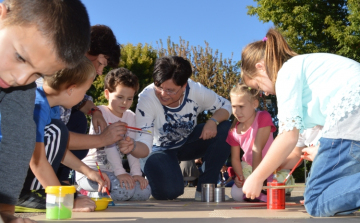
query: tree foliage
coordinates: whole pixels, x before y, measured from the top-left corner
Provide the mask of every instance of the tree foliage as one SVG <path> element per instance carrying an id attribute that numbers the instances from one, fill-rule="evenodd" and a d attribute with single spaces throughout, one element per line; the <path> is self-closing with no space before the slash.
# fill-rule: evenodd
<path id="1" fill-rule="evenodd" d="M 119 66 L 124 67 L 128 69 L 138 76 L 140 84 L 140 92 L 148 85 L 152 83 L 152 74 L 154 65 L 156 58 L 168 55 L 174 55 L 181 56 L 188 59 L 191 62 L 193 70 L 192 80 L 202 83 L 202 84 L 225 98 L 229 99 L 229 93 L 231 89 L 239 80 L 239 62 L 235 63 L 231 59 L 223 59 L 221 54 L 219 54 L 218 50 L 213 51 L 209 46 L 209 44 L 205 41 L 206 48 L 199 46 L 190 46 L 188 41 L 186 41 L 180 38 L 180 42 L 177 44 L 171 41 L 170 36 L 167 40 L 167 44 L 165 48 L 161 40 L 158 43 L 158 49 L 154 49 L 147 44 L 143 45 L 142 44 L 134 45 L 130 44 L 122 45 L 121 52 L 121 58 Z M 94 98 L 94 102 L 96 105 L 107 104 L 107 101 L 104 96 L 104 85 L 103 83 L 104 75 L 97 77 L 88 93 Z M 206 116 L 211 114 L 203 113 L 205 114 L 199 116 L 199 123 L 203 122 L 207 120 Z M 137 95 L 131 108 L 134 112 L 137 102 Z M 106 74 L 110 69 L 105 69 L 103 74 Z"/>
<path id="2" fill-rule="evenodd" d="M 198 46 L 190 46 L 188 41 L 183 40 L 181 36 L 178 44 L 171 41 L 171 37 L 168 37 L 165 48 L 161 39 L 158 43 L 158 56 L 160 57 L 169 55 L 170 56 L 181 56 L 188 59 L 191 63 L 193 71 L 192 80 L 199 82 L 219 95 L 225 98 L 229 99 L 229 92 L 234 85 L 239 82 L 239 63 L 232 62 L 232 58 L 223 59 L 221 53 L 219 54 L 218 50 L 213 50 L 205 40 L 205 48 Z M 199 116 L 198 122 L 200 123 L 207 120 L 208 113 Z"/>
<path id="3" fill-rule="evenodd" d="M 184 40 L 180 37 L 179 43 L 177 44 L 171 41 L 170 36 L 167 40 L 167 44 L 165 48 L 161 40 L 158 42 L 158 56 L 160 57 L 169 55 L 172 56 L 181 56 L 188 59 L 191 63 L 193 70 L 193 75 L 191 78 L 195 81 L 199 82 L 210 89 L 211 89 L 221 96 L 229 99 L 229 92 L 234 85 L 239 82 L 239 63 L 234 63 L 231 58 L 223 59 L 222 54 L 217 51 L 219 50 L 213 50 L 205 40 L 205 48 L 198 46 L 189 46 L 189 42 Z"/>
<path id="4" fill-rule="evenodd" d="M 152 47 L 147 44 L 143 45 L 139 43 L 136 46 L 129 43 L 121 46 L 121 55 L 119 67 L 123 67 L 126 68 L 138 76 L 140 88 L 139 91 L 140 93 L 143 89 L 145 87 L 152 82 L 152 73 L 155 61 L 157 57 L 156 51 Z M 98 76 L 90 90 L 90 95 L 93 96 L 96 105 L 104 104 L 108 103 L 104 95 L 104 83 L 103 81 L 105 76 L 111 69 L 104 69 L 104 75 Z M 137 103 L 138 98 L 136 93 L 134 101 L 130 109 L 134 111 Z"/>
<path id="5" fill-rule="evenodd" d="M 139 43 L 135 46 L 129 43 L 122 48 L 121 60 L 119 66 L 126 68 L 134 73 L 138 77 L 139 81 L 139 93 L 148 85 L 152 82 L 152 75 L 155 62 L 157 55 L 156 50 L 151 46 L 147 44 L 143 45 Z M 137 94 L 136 94 L 131 110 L 135 111 L 138 99 Z"/>
<path id="6" fill-rule="evenodd" d="M 318 52 L 325 52 L 332 53 L 348 57 L 360 62 L 360 13 L 360 2 L 357 0 L 291 0 L 284 1 L 274 0 L 253 0 L 258 3 L 256 7 L 248 6 L 248 14 L 253 16 L 256 15 L 260 21 L 267 22 L 272 21 L 277 29 L 283 34 L 292 48 L 300 54 Z"/>

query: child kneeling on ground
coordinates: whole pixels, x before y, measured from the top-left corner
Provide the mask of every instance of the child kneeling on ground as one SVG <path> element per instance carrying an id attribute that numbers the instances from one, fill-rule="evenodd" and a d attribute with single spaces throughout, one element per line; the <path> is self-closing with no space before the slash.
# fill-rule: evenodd
<path id="1" fill-rule="evenodd" d="M 97 162 L 100 170 L 109 176 L 111 183 L 111 196 L 114 201 L 137 200 L 145 200 L 149 199 L 151 192 L 148 182 L 142 175 L 139 159 L 132 156 L 130 152 L 127 156 L 130 168 L 130 174 L 127 173 L 122 164 L 122 159 L 124 154 L 120 153 L 117 143 L 100 148 L 96 148 L 90 149 L 88 154 L 82 161 L 93 169 L 97 169 Z M 104 93 L 106 98 L 109 102 L 107 106 L 103 105 L 98 106 L 104 117 L 107 123 L 126 122 L 128 126 L 135 126 L 135 114 L 129 109 L 132 104 L 134 96 L 139 88 L 138 77 L 125 68 L 119 68 L 110 71 L 106 76 L 104 81 L 105 89 Z M 76 172 L 76 181 L 79 186 L 78 190 L 90 196 L 98 196 L 91 193 L 97 191 L 97 183 L 80 173 Z M 134 140 L 136 131 L 128 129 L 127 135 Z M 95 130 L 92 123 L 90 129 L 90 134 L 95 134 Z M 101 195 L 107 196 L 106 193 Z"/>

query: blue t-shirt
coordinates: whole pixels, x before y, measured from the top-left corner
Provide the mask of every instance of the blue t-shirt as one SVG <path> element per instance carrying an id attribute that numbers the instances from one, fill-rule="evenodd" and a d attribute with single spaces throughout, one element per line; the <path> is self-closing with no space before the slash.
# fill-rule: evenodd
<path id="1" fill-rule="evenodd" d="M 59 106 L 55 106 L 51 108 L 49 104 L 42 86 L 41 86 L 37 88 L 36 93 L 35 105 L 34 114 L 34 120 L 36 124 L 37 128 L 36 129 L 36 142 L 44 142 L 44 138 L 45 126 L 49 124 L 50 124 L 51 120 L 54 119 L 60 119 L 60 110 Z"/>

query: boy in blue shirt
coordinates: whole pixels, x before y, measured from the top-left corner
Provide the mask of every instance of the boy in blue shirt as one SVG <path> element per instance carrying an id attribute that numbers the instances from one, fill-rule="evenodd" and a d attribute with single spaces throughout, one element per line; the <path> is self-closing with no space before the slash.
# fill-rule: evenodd
<path id="1" fill-rule="evenodd" d="M 89 45 L 90 24 L 87 12 L 83 4 L 78 0 L 55 0 L 51 1 L 33 0 L 4 0 L 0 5 L 0 103 L 1 125 L 0 162 L 0 189 L 0 214 L 3 221 L 8 222 L 17 219 L 13 216 L 15 204 L 21 191 L 35 143 L 35 125 L 33 120 L 33 114 L 35 94 L 35 86 L 34 82 L 38 77 L 52 75 L 56 71 L 68 67 L 75 67 L 88 49 Z"/>

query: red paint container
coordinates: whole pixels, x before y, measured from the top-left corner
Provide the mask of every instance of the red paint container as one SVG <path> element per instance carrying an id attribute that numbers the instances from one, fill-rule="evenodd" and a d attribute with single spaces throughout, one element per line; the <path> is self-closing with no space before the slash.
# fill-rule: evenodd
<path id="1" fill-rule="evenodd" d="M 267 209 L 285 209 L 285 189 L 268 189 L 267 192 Z M 267 186 L 282 186 L 286 184 L 284 183 L 280 183 L 275 180 L 273 182 L 269 182 L 268 181 Z"/>

